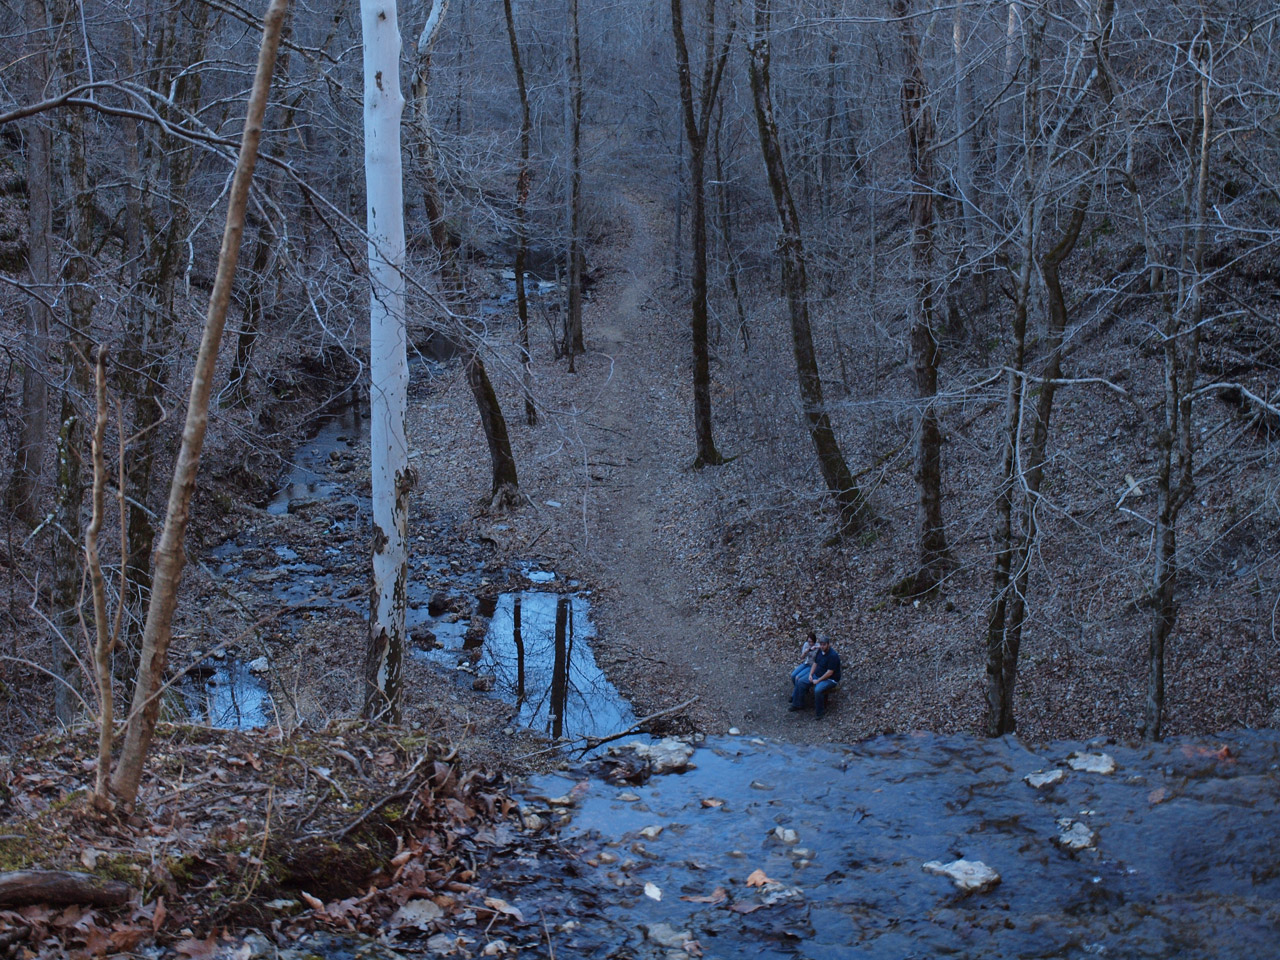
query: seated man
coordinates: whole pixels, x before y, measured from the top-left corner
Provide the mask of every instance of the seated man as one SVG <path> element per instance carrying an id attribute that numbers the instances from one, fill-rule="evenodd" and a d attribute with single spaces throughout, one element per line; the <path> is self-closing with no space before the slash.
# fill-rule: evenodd
<path id="1" fill-rule="evenodd" d="M 807 673 L 794 678 L 794 686 L 791 704 L 788 710 L 793 712 L 803 710 L 809 690 L 813 690 L 814 698 L 815 718 L 820 719 L 825 711 L 826 695 L 837 686 L 841 676 L 841 668 L 839 656 L 831 646 L 830 638 L 824 634 L 818 640 L 818 651 L 813 664 Z"/>

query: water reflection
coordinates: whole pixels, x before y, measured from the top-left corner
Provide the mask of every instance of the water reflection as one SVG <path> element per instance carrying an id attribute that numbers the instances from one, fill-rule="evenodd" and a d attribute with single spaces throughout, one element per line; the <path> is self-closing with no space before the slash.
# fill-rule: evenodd
<path id="1" fill-rule="evenodd" d="M 634 713 L 594 660 L 590 642 L 594 635 L 587 599 L 576 595 L 559 595 L 531 590 L 502 594 L 493 601 L 491 620 L 477 648 L 464 638 L 458 627 L 439 620 L 434 628 L 442 647 L 419 653 L 441 664 L 456 665 L 460 657 L 468 662 L 476 674 L 494 677 L 493 693 L 518 706 L 518 722 L 553 737 L 603 736 L 625 728 L 635 720 Z M 470 651 L 478 660 L 465 656 Z"/>
<path id="2" fill-rule="evenodd" d="M 177 686 L 187 715 L 191 721 L 219 728 L 242 729 L 267 726 L 271 721 L 273 710 L 269 693 L 264 684 L 251 671 L 248 665 L 234 657 L 221 662 L 207 661 L 190 670 Z"/>

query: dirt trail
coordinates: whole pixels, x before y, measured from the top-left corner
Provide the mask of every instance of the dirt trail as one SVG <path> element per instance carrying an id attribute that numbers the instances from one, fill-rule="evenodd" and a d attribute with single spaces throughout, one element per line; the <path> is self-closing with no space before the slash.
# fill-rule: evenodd
<path id="1" fill-rule="evenodd" d="M 602 635 L 601 651 L 615 680 L 636 702 L 638 712 L 667 706 L 688 695 L 701 697 L 693 713 L 708 732 L 723 732 L 728 728 L 786 738 L 825 739 L 819 730 L 800 730 L 799 718 L 785 713 L 785 678 L 776 665 L 762 663 L 735 643 L 719 613 L 732 598 L 701 598 L 698 584 L 681 575 L 680 557 L 672 555 L 672 538 L 656 536 L 662 524 L 672 522 L 669 510 L 674 496 L 687 495 L 693 451 L 688 378 L 688 336 L 681 297 L 666 284 L 658 231 L 648 201 L 634 198 L 627 203 L 633 225 L 620 281 L 600 296 L 588 318 L 588 350 L 611 358 L 612 375 L 584 419 L 581 440 L 589 474 L 605 487 L 588 491 L 584 540 L 578 556 L 597 591 L 594 614 Z"/>

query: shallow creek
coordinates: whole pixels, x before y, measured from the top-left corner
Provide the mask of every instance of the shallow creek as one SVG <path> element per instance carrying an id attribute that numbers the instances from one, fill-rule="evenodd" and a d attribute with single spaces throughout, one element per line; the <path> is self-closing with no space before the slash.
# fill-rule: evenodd
<path id="1" fill-rule="evenodd" d="M 568 867 L 536 862 L 505 879 L 511 900 L 529 915 L 559 918 L 560 930 L 550 938 L 556 957 L 706 957 L 905 958 L 962 957 L 1275 958 L 1280 951 L 1280 733 L 1239 731 L 1214 740 L 1136 746 L 1060 743 L 1030 750 L 1011 738 L 993 741 L 921 734 L 822 748 L 738 738 L 708 740 L 692 757 L 696 768 L 629 787 L 588 778 L 562 827 L 562 843 L 572 855 Z M 987 892 L 961 893 L 950 879 L 925 872 L 924 863 L 981 860 L 1003 878 Z M 1110 774 L 1071 769 L 1071 754 L 1108 754 L 1117 766 Z M 533 786 L 545 798 L 562 797 L 582 781 L 551 776 Z M 1061 781 L 1035 789 L 1024 775 L 1061 769 Z M 772 883 L 748 885 L 759 869 Z"/>

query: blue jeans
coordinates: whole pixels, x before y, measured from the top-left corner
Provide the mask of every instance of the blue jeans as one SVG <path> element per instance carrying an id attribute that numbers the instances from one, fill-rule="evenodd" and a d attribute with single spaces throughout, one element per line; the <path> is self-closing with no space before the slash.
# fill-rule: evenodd
<path id="1" fill-rule="evenodd" d="M 825 713 L 825 703 L 827 694 L 837 686 L 837 681 L 830 679 L 823 680 L 815 684 L 811 683 L 807 671 L 799 677 L 795 677 L 792 700 L 793 707 L 800 709 L 804 707 L 809 690 L 813 690 L 815 715 L 820 718 Z"/>
<path id="2" fill-rule="evenodd" d="M 802 678 L 807 678 L 811 667 L 811 663 L 805 662 L 793 669 L 790 674 L 793 684 Z"/>

